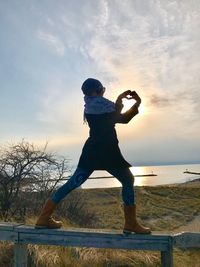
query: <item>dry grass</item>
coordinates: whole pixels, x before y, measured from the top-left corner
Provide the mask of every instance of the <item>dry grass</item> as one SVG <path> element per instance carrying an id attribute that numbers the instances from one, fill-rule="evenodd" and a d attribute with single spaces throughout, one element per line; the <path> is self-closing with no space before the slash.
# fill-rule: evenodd
<path id="1" fill-rule="evenodd" d="M 200 187 L 191 186 L 171 186 L 149 187 L 141 187 L 136 189 L 136 197 L 138 209 L 138 214 L 140 218 L 145 224 L 150 226 L 153 230 L 167 232 L 193 231 L 200 232 L 200 201 L 199 197 L 200 193 Z M 65 248 L 54 246 L 45 246 L 29 245 L 29 249 L 32 260 L 29 263 L 29 267 L 35 266 L 40 267 L 52 267 L 56 266 L 63 267 L 67 266 L 74 267 L 93 267 L 119 266 L 156 267 L 160 266 L 160 254 L 156 252 L 134 251 L 107 249 L 81 248 L 72 248 L 74 247 Z M 94 228 L 122 229 L 124 220 L 123 215 L 123 210 L 121 204 L 121 193 L 119 188 L 111 188 L 107 189 L 88 189 L 82 191 L 85 207 L 97 215 L 97 221 Z M 200 250 L 182 251 L 175 249 L 174 256 L 175 267 L 199 267 Z M 12 266 L 12 245 L 5 243 L 0 243 L 0 267 L 7 267 Z M 76 222 L 72 225 L 70 220 L 64 220 L 64 228 L 75 226 Z M 36 218 L 28 218 L 26 221 L 27 224 L 34 224 Z M 67 196 L 65 201 L 69 201 Z"/>
<path id="2" fill-rule="evenodd" d="M 118 250 L 106 249 L 84 248 L 67 248 L 40 246 L 32 246 L 30 248 L 31 252 L 35 259 L 35 266 L 40 267 L 46 266 L 51 267 L 58 266 L 62 267 L 69 266 L 77 267 L 100 266 L 98 267 L 107 266 L 150 266 L 148 267 L 160 266 L 160 258 L 159 253 L 154 253 L 148 254 L 145 252 L 141 251 L 138 253 L 134 251 Z"/>
<path id="3" fill-rule="evenodd" d="M 0 242 L 0 266 L 3 267 L 9 267 L 13 266 L 13 244 L 6 242 Z"/>

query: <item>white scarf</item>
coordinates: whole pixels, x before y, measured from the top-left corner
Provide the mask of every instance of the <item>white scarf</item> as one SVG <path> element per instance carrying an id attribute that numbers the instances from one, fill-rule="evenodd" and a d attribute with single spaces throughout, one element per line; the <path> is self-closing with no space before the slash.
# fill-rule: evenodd
<path id="1" fill-rule="evenodd" d="M 85 105 L 84 106 L 84 113 L 89 114 L 99 114 L 110 113 L 115 111 L 115 103 L 107 99 L 102 96 L 84 96 Z"/>

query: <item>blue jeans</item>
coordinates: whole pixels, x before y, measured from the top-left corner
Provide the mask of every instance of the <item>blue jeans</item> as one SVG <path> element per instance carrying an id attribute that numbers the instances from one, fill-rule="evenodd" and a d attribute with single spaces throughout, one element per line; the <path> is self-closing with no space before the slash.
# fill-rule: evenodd
<path id="1" fill-rule="evenodd" d="M 134 189 L 133 182 L 134 184 L 134 177 L 129 168 L 126 168 L 122 169 L 108 169 L 107 171 L 121 182 L 122 186 L 122 198 L 125 205 L 131 205 L 135 204 Z M 63 198 L 73 190 L 78 187 L 86 181 L 91 174 L 92 174 L 93 170 L 84 170 L 80 168 L 77 168 L 74 173 L 67 182 L 63 185 L 53 194 L 51 198 L 55 203 L 59 203 Z"/>

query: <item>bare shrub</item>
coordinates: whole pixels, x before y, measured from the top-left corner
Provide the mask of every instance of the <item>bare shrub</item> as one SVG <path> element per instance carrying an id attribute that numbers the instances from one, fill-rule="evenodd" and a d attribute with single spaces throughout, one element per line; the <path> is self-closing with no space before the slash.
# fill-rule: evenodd
<path id="1" fill-rule="evenodd" d="M 47 197 L 52 191 L 56 189 L 60 181 L 69 169 L 66 158 L 61 158 L 51 153 L 46 152 L 47 143 L 42 150 L 37 148 L 33 145 L 23 140 L 20 143 L 8 145 L 8 146 L 1 147 L 0 152 L 0 217 L 6 220 L 14 216 L 18 213 L 18 216 L 26 211 L 24 208 L 24 202 L 29 194 L 35 192 L 39 192 L 39 199 L 44 202 Z M 25 194 L 26 198 L 22 199 Z"/>
<path id="2" fill-rule="evenodd" d="M 83 227 L 94 227 L 97 225 L 98 221 L 96 214 L 89 209 L 85 204 L 84 198 L 84 194 L 81 192 L 81 189 L 73 190 L 59 206 L 56 213 L 63 217 L 67 217 L 70 221 L 76 225 Z"/>

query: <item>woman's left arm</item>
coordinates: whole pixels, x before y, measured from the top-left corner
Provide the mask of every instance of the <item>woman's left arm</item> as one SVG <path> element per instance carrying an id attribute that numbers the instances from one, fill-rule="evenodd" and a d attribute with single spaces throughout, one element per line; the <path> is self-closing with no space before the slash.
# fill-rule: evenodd
<path id="1" fill-rule="evenodd" d="M 122 110 L 124 106 L 122 102 L 123 97 L 124 98 L 128 98 L 126 97 L 132 93 L 130 92 L 132 91 L 128 90 L 119 95 L 115 103 L 115 108 L 117 113 L 121 113 Z"/>
<path id="2" fill-rule="evenodd" d="M 125 124 L 129 122 L 133 117 L 139 113 L 139 112 L 138 108 L 141 103 L 141 99 L 136 92 L 127 91 L 125 92 L 119 96 L 116 102 L 120 103 L 120 99 L 122 104 L 122 98 L 126 97 L 127 99 L 127 93 L 133 97 L 131 98 L 136 100 L 136 103 L 128 110 L 124 113 L 121 113 L 121 110 L 119 109 L 117 110 L 116 108 L 116 123 L 123 123 Z M 123 106 L 122 107 L 123 109 Z M 120 110 L 120 113 L 119 111 Z"/>

